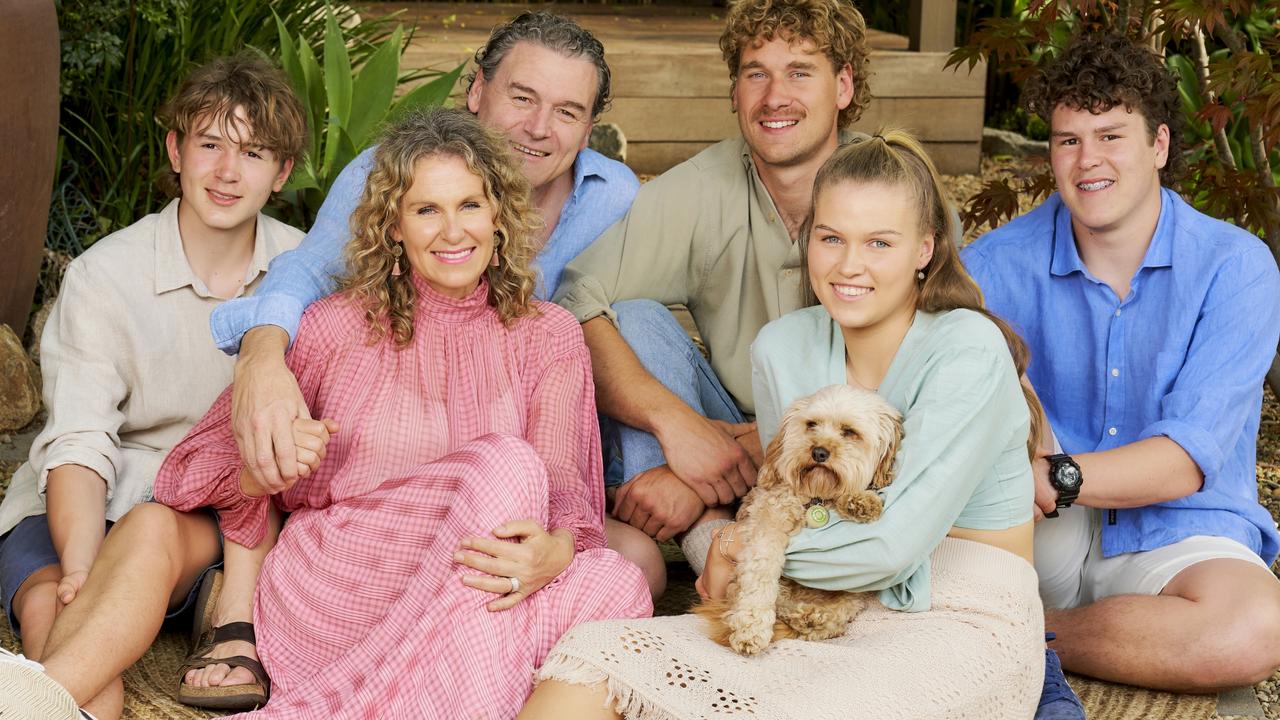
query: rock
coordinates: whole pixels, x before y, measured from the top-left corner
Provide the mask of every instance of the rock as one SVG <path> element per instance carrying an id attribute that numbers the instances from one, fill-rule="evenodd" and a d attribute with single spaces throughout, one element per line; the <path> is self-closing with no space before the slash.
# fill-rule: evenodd
<path id="1" fill-rule="evenodd" d="M 28 356 L 38 366 L 40 362 L 40 351 L 41 337 L 45 326 L 54 306 L 54 299 L 50 298 L 44 302 L 42 306 L 31 319 L 29 331 L 30 342 L 27 348 Z"/>
<path id="2" fill-rule="evenodd" d="M 984 127 L 982 135 L 982 152 L 989 156 L 1002 156 L 1024 157 L 1036 155 L 1048 158 L 1048 142 L 1032 140 L 1014 132 Z"/>
<path id="3" fill-rule="evenodd" d="M 589 141 L 590 148 L 612 159 L 622 162 L 626 162 L 627 146 L 626 139 L 620 127 L 613 123 L 597 123 L 592 130 Z"/>
<path id="4" fill-rule="evenodd" d="M 34 418 L 41 408 L 41 396 L 36 368 L 27 355 L 19 338 L 7 324 L 0 324 L 0 432 L 16 431 L 28 425 Z"/>

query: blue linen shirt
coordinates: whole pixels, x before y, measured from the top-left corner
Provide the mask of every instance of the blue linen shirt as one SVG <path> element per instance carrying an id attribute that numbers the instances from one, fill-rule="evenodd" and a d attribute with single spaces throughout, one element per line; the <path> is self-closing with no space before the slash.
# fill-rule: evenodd
<path id="1" fill-rule="evenodd" d="M 374 146 L 361 153 L 338 175 L 319 212 L 315 223 L 298 248 L 278 256 L 271 262 L 268 274 L 254 295 L 222 303 L 209 320 L 216 345 L 227 354 L 237 354 L 244 333 L 256 326 L 277 325 L 288 332 L 291 345 L 305 307 L 335 291 L 335 276 L 344 270 L 343 250 L 350 238 L 349 217 L 358 204 L 373 163 Z M 627 212 L 640 185 L 631 169 L 588 148 L 579 152 L 573 166 L 574 179 L 573 190 L 548 241 L 534 261 L 541 274 L 535 295 L 544 300 L 555 290 L 564 266 Z"/>
<path id="2" fill-rule="evenodd" d="M 1035 210 L 981 237 L 960 254 L 984 292 L 988 308 L 1008 321 L 1028 342 L 1033 356 L 1027 374 L 1042 400 L 1052 427 L 1066 453 L 1103 451 L 1160 435 L 1178 443 L 1198 465 L 1205 478 L 1201 489 L 1187 497 L 1138 508 L 1114 510 L 1102 527 L 1103 556 L 1155 549 L 1198 534 L 1237 539 L 1271 565 L 1280 546 L 1275 522 L 1257 500 L 1255 455 L 1264 375 L 1276 353 L 1280 322 L 1280 271 L 1264 244 L 1246 231 L 1198 212 L 1171 190 L 1161 189 L 1161 212 L 1152 240 L 1124 300 L 1088 271 L 1077 250 L 1068 209 L 1056 192 Z"/>

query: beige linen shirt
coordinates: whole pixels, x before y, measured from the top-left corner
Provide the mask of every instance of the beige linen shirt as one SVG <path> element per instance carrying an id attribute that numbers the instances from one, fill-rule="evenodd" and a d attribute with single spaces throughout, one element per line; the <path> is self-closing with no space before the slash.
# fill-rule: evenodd
<path id="1" fill-rule="evenodd" d="M 763 325 L 802 306 L 799 245 L 792 241 L 768 191 L 758 175 L 744 138 L 721 141 L 641 187 L 628 214 L 566 267 L 554 299 L 583 322 L 602 315 L 617 324 L 610 304 L 623 300 L 643 298 L 687 306 L 708 349 L 711 366 L 742 412 L 754 414 L 749 346 Z"/>
<path id="2" fill-rule="evenodd" d="M 216 349 L 209 330 L 209 315 L 222 299 L 213 296 L 188 265 L 178 229 L 178 199 L 165 208 L 94 244 L 68 266 L 60 293 L 41 337 L 41 355 L 47 423 L 32 445 L 28 463 L 19 468 L 0 507 L 0 534 L 6 533 L 26 517 L 45 513 L 44 495 L 49 469 L 75 463 L 95 471 L 107 483 L 106 519 L 117 520 L 136 504 L 150 499 L 153 480 L 168 450 L 196 423 L 231 380 L 235 360 Z M 254 253 L 240 294 L 251 291 L 266 272 L 271 258 L 298 245 L 303 232 L 261 214 L 257 216 Z"/>

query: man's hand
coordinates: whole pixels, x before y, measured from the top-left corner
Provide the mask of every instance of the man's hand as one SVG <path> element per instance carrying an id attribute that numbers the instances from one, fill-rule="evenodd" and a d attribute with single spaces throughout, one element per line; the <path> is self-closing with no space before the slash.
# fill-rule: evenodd
<path id="1" fill-rule="evenodd" d="M 56 592 L 58 599 L 62 606 L 70 604 L 75 598 L 87 578 L 89 571 L 85 569 L 67 571 L 64 567 L 64 573 L 57 587 Z"/>
<path id="2" fill-rule="evenodd" d="M 292 437 L 297 453 L 296 479 L 286 481 L 280 490 L 273 490 L 259 484 L 256 478 L 250 472 L 242 472 L 240 478 L 241 490 L 246 495 L 252 497 L 274 494 L 292 487 L 298 478 L 308 477 L 316 471 L 326 454 L 326 450 L 332 434 L 336 434 L 340 428 L 333 419 L 315 420 L 297 419 L 292 422 Z"/>
<path id="3" fill-rule="evenodd" d="M 1049 480 L 1050 465 L 1045 455 L 1039 455 L 1032 464 L 1032 468 L 1035 488 L 1035 505 L 1034 518 L 1037 522 L 1044 519 L 1046 515 L 1055 511 L 1059 493 L 1057 489 L 1053 487 Z"/>
<path id="4" fill-rule="evenodd" d="M 756 469 L 747 451 L 736 441 L 731 429 L 739 426 L 708 420 L 691 411 L 680 415 L 677 419 L 659 424 L 655 430 L 671 471 L 697 494 L 705 506 L 726 505 L 745 495 L 755 481 Z"/>
<path id="5" fill-rule="evenodd" d="M 243 338 L 239 357 L 236 363 L 232 396 L 232 427 L 244 465 L 256 483 L 267 494 L 280 493 L 298 479 L 298 453 L 293 439 L 292 422 L 296 419 L 312 419 L 295 378 L 284 363 L 284 353 L 289 338 L 283 329 L 271 325 L 252 328 Z"/>
<path id="6" fill-rule="evenodd" d="M 746 451 L 751 460 L 754 467 L 758 469 L 763 463 L 764 454 L 759 435 L 756 422 L 733 423 L 717 420 L 708 420 L 713 424 L 735 439 L 738 444 Z M 750 485 L 754 486 L 755 473 L 753 473 Z"/>
<path id="7" fill-rule="evenodd" d="M 666 466 L 659 466 L 638 474 L 631 480 L 618 488 L 614 497 L 614 517 L 641 530 L 659 542 L 663 542 L 688 529 L 702 514 L 707 507 L 695 492 Z"/>

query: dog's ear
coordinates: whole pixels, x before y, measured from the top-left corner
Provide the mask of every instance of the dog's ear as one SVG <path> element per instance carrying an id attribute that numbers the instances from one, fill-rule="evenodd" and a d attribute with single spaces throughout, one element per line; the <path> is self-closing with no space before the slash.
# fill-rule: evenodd
<path id="1" fill-rule="evenodd" d="M 780 422 L 778 431 L 769 444 L 765 452 L 763 463 L 759 469 L 756 487 L 768 488 L 776 485 L 782 481 L 780 473 L 781 458 L 788 436 L 792 433 L 797 431 L 795 427 L 798 422 L 799 413 L 809 405 L 806 397 L 793 402 L 786 410 Z"/>
<path id="2" fill-rule="evenodd" d="M 878 418 L 883 430 L 887 431 L 888 440 L 882 454 L 872 479 L 871 485 L 872 489 L 881 489 L 889 485 L 893 478 L 893 465 L 900 446 L 903 435 L 902 426 L 898 418 L 888 413 L 884 413 Z"/>
<path id="3" fill-rule="evenodd" d="M 781 481 L 778 466 L 782 451 L 784 434 L 786 426 L 786 418 L 780 427 L 780 431 L 771 441 L 764 455 L 763 463 L 759 469 L 755 486 L 766 489 L 776 485 Z M 791 417 L 789 412 L 786 417 Z"/>

